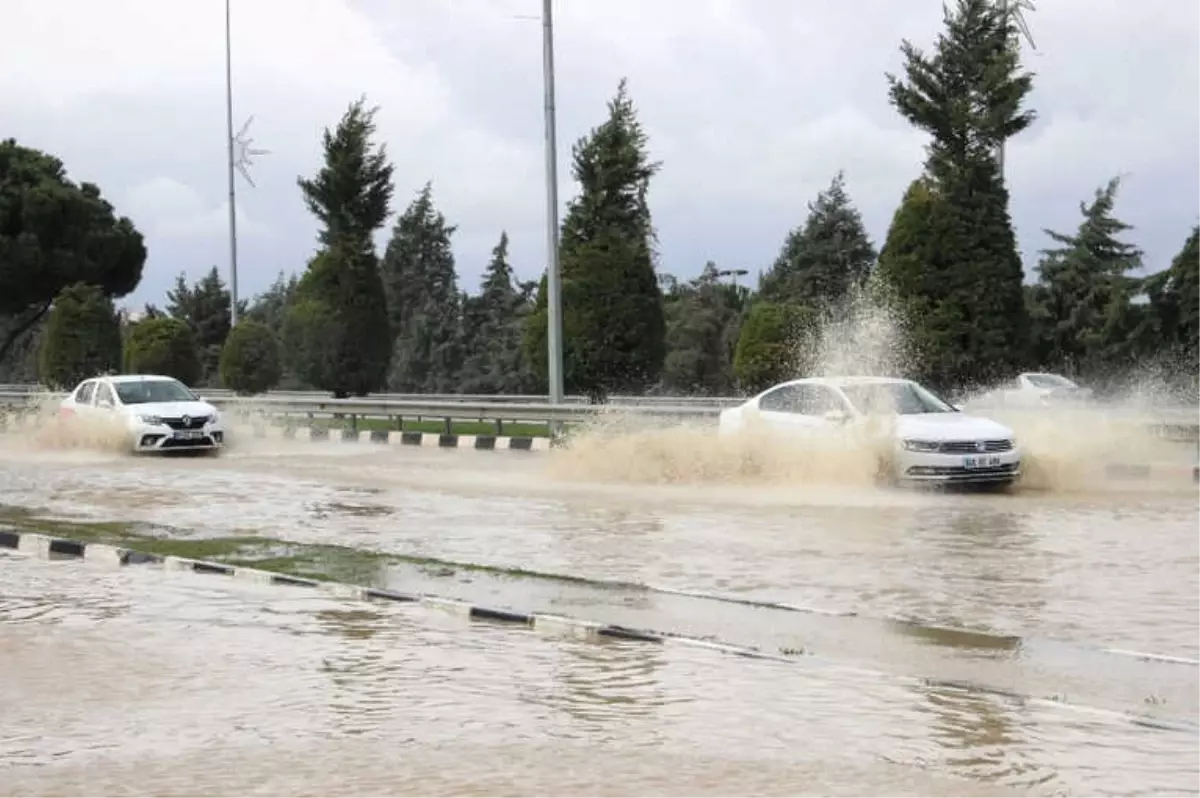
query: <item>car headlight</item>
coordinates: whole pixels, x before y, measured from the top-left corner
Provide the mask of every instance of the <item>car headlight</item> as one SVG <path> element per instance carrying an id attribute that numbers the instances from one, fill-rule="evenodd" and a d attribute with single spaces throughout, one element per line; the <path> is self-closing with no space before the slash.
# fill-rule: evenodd
<path id="1" fill-rule="evenodd" d="M 903 448 L 909 451 L 920 452 L 937 452 L 940 448 L 940 443 L 929 441 L 907 439 L 902 441 Z"/>
<path id="2" fill-rule="evenodd" d="M 161 417 L 153 415 L 139 415 L 138 418 L 142 423 L 153 425 L 160 425 L 164 422 Z"/>

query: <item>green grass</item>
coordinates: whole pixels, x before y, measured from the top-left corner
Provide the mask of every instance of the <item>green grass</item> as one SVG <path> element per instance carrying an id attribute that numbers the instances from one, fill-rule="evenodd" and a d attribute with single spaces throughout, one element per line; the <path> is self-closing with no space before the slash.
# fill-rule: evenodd
<path id="1" fill-rule="evenodd" d="M 383 553 L 337 545 L 300 543 L 246 534 L 223 537 L 198 537 L 186 530 L 134 522 L 96 522 L 45 517 L 45 510 L 0 504 L 0 525 L 54 537 L 107 544 L 161 556 L 174 556 L 256 568 L 273 572 L 320 580 L 366 585 L 382 584 L 384 571 L 390 564 L 416 567 L 429 577 L 450 578 L 462 572 L 484 574 L 507 579 L 544 579 L 564 583 L 585 584 L 593 581 L 584 578 L 517 568 L 450 561 L 433 558 Z"/>
<path id="2" fill-rule="evenodd" d="M 508 422 L 503 424 L 500 433 L 493 421 L 454 421 L 451 426 L 451 435 L 501 435 L 511 437 L 541 437 L 546 438 L 550 437 L 549 425 L 544 423 Z M 429 434 L 442 434 L 445 430 L 444 421 L 434 419 L 424 420 L 403 419 L 402 430 L 408 432 L 417 432 Z M 397 431 L 395 419 L 372 417 L 357 417 L 355 424 L 360 431 L 388 430 Z M 316 417 L 311 420 L 311 426 L 332 429 L 351 428 L 350 419 L 338 419 L 327 417 Z M 309 419 L 299 416 L 291 416 L 290 420 L 305 426 L 309 425 Z M 272 419 L 274 424 L 283 425 L 284 419 Z"/>

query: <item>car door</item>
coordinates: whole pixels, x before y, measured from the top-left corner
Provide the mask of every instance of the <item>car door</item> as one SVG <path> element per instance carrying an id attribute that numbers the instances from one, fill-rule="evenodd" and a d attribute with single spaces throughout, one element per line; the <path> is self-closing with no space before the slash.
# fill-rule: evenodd
<path id="1" fill-rule="evenodd" d="M 813 431 L 828 427 L 829 423 L 814 411 L 821 405 L 820 397 L 814 389 L 822 387 L 802 383 L 782 385 L 763 395 L 759 401 L 759 412 L 764 422 L 771 428 L 783 431 Z"/>
<path id="2" fill-rule="evenodd" d="M 110 385 L 105 382 L 98 382 L 94 396 L 94 407 L 98 416 L 111 417 L 116 414 L 116 402 L 115 395 Z"/>
<path id="3" fill-rule="evenodd" d="M 86 418 L 90 416 L 92 409 L 92 403 L 96 384 L 94 380 L 88 380 L 80 384 L 73 393 L 71 402 L 61 408 L 63 416 L 76 416 L 82 418 Z"/>

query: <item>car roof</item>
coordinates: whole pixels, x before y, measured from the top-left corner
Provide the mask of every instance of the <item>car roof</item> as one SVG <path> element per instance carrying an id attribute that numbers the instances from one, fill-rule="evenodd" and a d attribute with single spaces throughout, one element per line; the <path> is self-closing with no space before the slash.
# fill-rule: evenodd
<path id="1" fill-rule="evenodd" d="M 121 383 L 143 381 L 171 381 L 178 382 L 175 378 L 169 376 L 149 374 L 142 375 L 132 374 L 124 374 L 120 375 L 107 375 L 95 379 L 105 379 L 115 383 Z"/>
<path id="2" fill-rule="evenodd" d="M 842 387 L 858 385 L 908 384 L 912 381 L 903 378 L 860 376 L 843 376 L 841 377 L 818 377 L 802 378 L 781 383 L 771 387 L 775 388 L 792 385 L 805 385 L 814 384 L 835 387 Z"/>

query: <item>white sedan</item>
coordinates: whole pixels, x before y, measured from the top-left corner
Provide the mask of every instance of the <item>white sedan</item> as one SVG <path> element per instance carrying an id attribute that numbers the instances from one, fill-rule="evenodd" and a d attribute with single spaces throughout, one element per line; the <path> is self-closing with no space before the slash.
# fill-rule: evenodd
<path id="1" fill-rule="evenodd" d="M 773 432 L 810 434 L 843 430 L 881 417 L 892 420 L 888 455 L 891 480 L 914 483 L 971 483 L 1012 484 L 1020 475 L 1021 453 L 1012 430 L 990 419 L 967 415 L 913 381 L 892 378 L 848 377 L 799 379 L 779 384 L 720 414 L 719 434 L 729 436 L 760 425 Z"/>
<path id="2" fill-rule="evenodd" d="M 216 452 L 225 444 L 225 433 L 217 408 L 201 399 L 180 381 L 169 377 L 152 375 L 119 375 L 94 378 L 83 381 L 60 403 L 60 416 L 74 418 L 84 421 L 110 419 L 127 428 L 133 452 L 158 452 L 206 450 Z"/>
<path id="3" fill-rule="evenodd" d="M 1003 407 L 1029 408 L 1072 403 L 1084 403 L 1092 400 L 1092 391 L 1079 385 L 1071 380 L 1058 374 L 1039 372 L 1027 372 L 1019 375 L 1013 380 L 972 400 L 971 404 L 986 407 L 992 406 Z"/>

